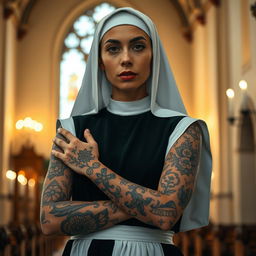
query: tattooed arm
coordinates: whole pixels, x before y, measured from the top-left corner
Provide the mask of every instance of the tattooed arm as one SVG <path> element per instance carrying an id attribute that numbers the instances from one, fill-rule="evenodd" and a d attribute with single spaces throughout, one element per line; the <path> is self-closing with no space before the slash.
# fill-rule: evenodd
<path id="1" fill-rule="evenodd" d="M 198 164 L 200 151 L 201 131 L 197 123 L 195 123 L 190 126 L 171 148 L 166 158 L 163 170 L 157 190 L 153 190 L 128 181 L 115 173 L 99 161 L 94 151 L 97 149 L 97 145 L 89 131 L 85 131 L 85 136 L 87 143 L 82 142 L 63 129 L 58 131 L 72 142 L 69 146 L 62 140 L 55 139 L 55 143 L 63 149 L 63 153 L 53 151 L 52 153 L 67 164 L 75 171 L 86 176 L 92 180 L 114 203 L 128 214 L 143 222 L 156 226 L 164 230 L 170 230 L 177 220 L 178 220 L 190 199 L 193 191 L 195 177 Z"/>
<path id="2" fill-rule="evenodd" d="M 43 233 L 47 235 L 54 234 L 58 234 L 73 235 L 90 233 L 113 226 L 117 223 L 126 220 L 131 217 L 121 210 L 110 200 L 102 201 L 86 202 L 70 201 L 71 195 L 72 174 L 72 170 L 61 161 L 55 157 L 51 155 L 50 163 L 44 184 L 41 202 L 41 213 L 40 220 Z M 54 149 L 60 152 L 59 147 L 53 146 Z"/>

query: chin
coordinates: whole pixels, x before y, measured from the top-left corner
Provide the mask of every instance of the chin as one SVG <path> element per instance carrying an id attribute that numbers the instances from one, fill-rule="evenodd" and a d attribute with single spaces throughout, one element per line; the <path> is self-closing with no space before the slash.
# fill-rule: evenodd
<path id="1" fill-rule="evenodd" d="M 117 90 L 121 92 L 121 91 L 129 93 L 129 92 L 133 92 L 140 91 L 143 89 L 139 87 L 126 86 L 122 86 L 124 87 L 117 87 L 119 88 L 115 87 L 116 91 Z"/>
<path id="2" fill-rule="evenodd" d="M 120 83 L 119 83 L 115 85 L 112 86 L 115 88 L 121 90 L 140 90 L 145 87 L 145 82 L 143 81 L 144 82 L 132 81 L 128 81 Z"/>

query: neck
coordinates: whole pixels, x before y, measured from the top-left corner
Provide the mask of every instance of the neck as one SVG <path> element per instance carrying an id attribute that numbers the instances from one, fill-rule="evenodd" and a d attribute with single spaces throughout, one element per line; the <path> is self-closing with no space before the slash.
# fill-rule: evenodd
<path id="1" fill-rule="evenodd" d="M 118 101 L 111 98 L 108 107 L 107 105 L 107 110 L 112 113 L 115 114 L 125 116 L 134 115 L 146 112 L 150 110 L 150 97 L 148 96 L 145 97 L 139 100 L 133 101 Z"/>

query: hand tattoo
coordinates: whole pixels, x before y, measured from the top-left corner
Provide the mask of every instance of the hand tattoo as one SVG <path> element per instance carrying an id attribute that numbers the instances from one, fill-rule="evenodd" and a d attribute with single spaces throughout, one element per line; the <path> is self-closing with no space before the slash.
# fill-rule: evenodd
<path id="1" fill-rule="evenodd" d="M 95 159 L 95 158 L 92 153 L 92 146 L 89 151 L 88 149 L 80 150 L 78 152 L 77 147 L 71 150 L 73 151 L 71 152 L 75 154 L 75 156 L 70 155 L 70 161 L 69 159 L 70 164 L 74 165 L 81 168 L 87 167 L 87 169 L 85 171 L 88 176 L 92 175 L 94 169 L 99 168 L 100 164 L 99 162 L 95 162 L 91 165 L 89 165 L 89 163 L 90 161 Z"/>

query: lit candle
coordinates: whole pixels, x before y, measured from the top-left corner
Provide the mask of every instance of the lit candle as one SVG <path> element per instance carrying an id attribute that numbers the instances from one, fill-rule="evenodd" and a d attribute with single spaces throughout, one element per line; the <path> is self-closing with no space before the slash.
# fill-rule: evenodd
<path id="1" fill-rule="evenodd" d="M 15 174 L 17 173 L 11 170 L 9 170 L 6 172 L 6 176 L 8 180 L 8 191 L 9 195 L 13 195 L 14 194 L 15 180 L 17 175 Z"/>
<path id="2" fill-rule="evenodd" d="M 29 178 L 28 184 L 29 188 L 28 186 L 29 190 L 29 199 L 33 199 L 32 200 L 34 199 L 35 189 L 35 179 L 31 178 L 30 180 Z"/>
<path id="3" fill-rule="evenodd" d="M 26 191 L 27 179 L 25 176 L 25 175 L 24 171 L 19 171 L 19 173 L 17 179 L 20 184 L 19 189 L 20 187 L 20 196 L 24 196 Z"/>
<path id="4" fill-rule="evenodd" d="M 235 94 L 233 89 L 227 89 L 226 92 L 226 94 L 228 98 L 228 117 L 231 119 L 235 118 L 234 117 L 234 108 L 233 104 L 234 104 L 233 102 Z"/>
<path id="5" fill-rule="evenodd" d="M 249 106 L 248 108 L 248 102 L 247 87 L 247 82 L 245 80 L 241 80 L 239 83 L 239 86 L 242 91 L 242 98 L 241 109 L 244 110 L 248 110 Z"/>

